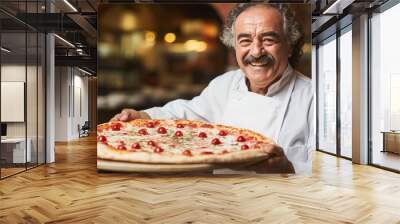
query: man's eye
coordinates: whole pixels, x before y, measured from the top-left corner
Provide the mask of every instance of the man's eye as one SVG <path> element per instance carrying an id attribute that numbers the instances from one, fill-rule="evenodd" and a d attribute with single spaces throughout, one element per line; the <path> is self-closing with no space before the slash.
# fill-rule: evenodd
<path id="1" fill-rule="evenodd" d="M 252 42 L 248 39 L 241 39 L 243 40 L 239 40 L 239 43 L 243 45 L 245 45 L 250 43 Z"/>
<path id="2" fill-rule="evenodd" d="M 263 38 L 263 43 L 269 44 L 273 44 L 277 42 L 277 40 L 276 39 L 266 38 L 264 40 Z"/>

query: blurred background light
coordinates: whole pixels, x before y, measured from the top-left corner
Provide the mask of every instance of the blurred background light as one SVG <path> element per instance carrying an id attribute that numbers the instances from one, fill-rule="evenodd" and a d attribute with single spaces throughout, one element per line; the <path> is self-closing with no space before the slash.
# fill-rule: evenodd
<path id="1" fill-rule="evenodd" d="M 206 50 L 207 48 L 207 43 L 203 41 L 193 40 L 187 40 L 184 45 L 187 51 L 194 51 L 201 52 Z"/>
<path id="2" fill-rule="evenodd" d="M 152 31 L 146 31 L 144 37 L 145 35 L 145 46 L 143 47 L 147 48 L 150 48 L 154 46 L 156 42 L 156 33 Z"/>
<path id="3" fill-rule="evenodd" d="M 150 42 L 154 42 L 156 38 L 156 34 L 154 32 L 150 31 L 146 31 L 145 34 L 145 41 Z"/>
<path id="4" fill-rule="evenodd" d="M 137 28 L 137 20 L 134 14 L 127 12 L 122 15 L 121 27 L 122 29 L 123 30 L 127 32 L 130 32 Z"/>
<path id="5" fill-rule="evenodd" d="M 176 35 L 173 33 L 169 33 L 165 34 L 164 38 L 165 42 L 170 43 L 171 43 L 175 42 L 176 38 Z"/>

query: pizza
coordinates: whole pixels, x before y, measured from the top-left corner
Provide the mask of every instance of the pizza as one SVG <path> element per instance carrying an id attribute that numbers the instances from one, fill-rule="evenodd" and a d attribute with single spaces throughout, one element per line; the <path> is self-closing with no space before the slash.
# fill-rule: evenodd
<path id="1" fill-rule="evenodd" d="M 203 163 L 214 164 L 242 162 L 251 161 L 267 157 L 268 154 L 263 150 L 263 146 L 274 142 L 270 139 L 250 130 L 196 121 L 182 120 L 163 120 L 137 119 L 128 122 L 116 121 L 100 124 L 97 128 L 97 153 L 98 159 L 105 160 L 153 164 L 199 164 Z"/>

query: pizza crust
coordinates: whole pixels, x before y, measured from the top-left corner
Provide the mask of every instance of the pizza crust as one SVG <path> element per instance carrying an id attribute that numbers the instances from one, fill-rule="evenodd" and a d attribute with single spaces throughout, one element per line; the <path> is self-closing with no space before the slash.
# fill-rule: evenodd
<path id="1" fill-rule="evenodd" d="M 105 160 L 97 159 L 97 168 L 101 170 L 115 171 L 120 172 L 131 172 L 150 173 L 155 173 L 153 172 L 161 173 L 184 172 L 205 171 L 217 169 L 220 167 L 218 165 L 210 164 L 154 164 L 134 163 L 130 162 L 116 161 Z"/>
<path id="2" fill-rule="evenodd" d="M 141 163 L 150 163 L 173 164 L 187 164 L 210 163 L 227 163 L 246 162 L 263 159 L 267 159 L 270 155 L 268 153 L 262 150 L 251 150 L 231 152 L 224 154 L 219 154 L 203 155 L 195 156 L 173 155 L 169 155 L 165 153 L 157 154 L 159 153 L 139 152 L 132 152 L 119 150 L 115 150 L 114 148 L 109 146 L 102 143 L 97 143 L 97 157 L 101 159 L 115 160 L 120 161 L 132 162 Z"/>

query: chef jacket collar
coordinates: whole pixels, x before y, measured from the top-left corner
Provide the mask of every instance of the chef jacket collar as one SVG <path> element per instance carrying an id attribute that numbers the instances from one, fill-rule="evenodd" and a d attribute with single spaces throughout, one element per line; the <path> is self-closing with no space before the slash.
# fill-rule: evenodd
<path id="1" fill-rule="evenodd" d="M 288 63 L 288 64 L 280 79 L 269 87 L 268 91 L 265 96 L 272 96 L 276 94 L 288 84 L 292 77 L 293 71 L 293 70 L 292 66 Z M 242 79 L 240 80 L 239 87 L 240 90 L 249 91 L 249 89 L 246 83 L 246 79 L 247 79 L 244 73 L 240 69 L 240 71 L 242 74 Z"/>

